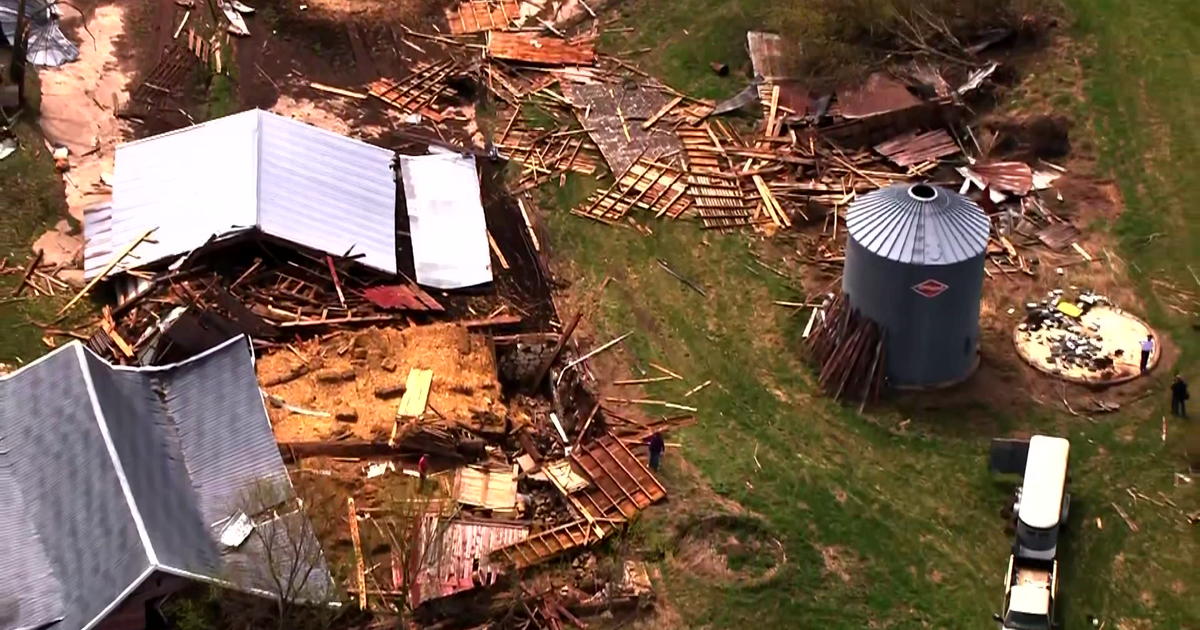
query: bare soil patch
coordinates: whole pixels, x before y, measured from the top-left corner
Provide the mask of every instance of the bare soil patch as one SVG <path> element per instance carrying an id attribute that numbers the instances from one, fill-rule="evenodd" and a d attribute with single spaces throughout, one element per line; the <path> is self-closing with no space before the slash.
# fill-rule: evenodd
<path id="1" fill-rule="evenodd" d="M 772 537 L 762 521 L 753 517 L 734 515 L 717 515 L 702 519 L 685 529 L 679 540 L 675 562 L 687 570 L 711 579 L 744 584 L 764 583 L 772 578 L 787 559 L 780 542 Z"/>

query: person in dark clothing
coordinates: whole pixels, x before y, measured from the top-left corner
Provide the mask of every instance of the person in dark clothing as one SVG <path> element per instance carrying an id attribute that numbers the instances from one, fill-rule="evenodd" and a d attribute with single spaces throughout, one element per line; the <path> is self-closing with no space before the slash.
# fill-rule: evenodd
<path id="1" fill-rule="evenodd" d="M 649 448 L 649 466 L 651 470 L 658 471 L 661 464 L 662 456 L 665 450 L 665 441 L 660 433 L 655 433 L 650 437 L 648 442 Z"/>
<path id="2" fill-rule="evenodd" d="M 1177 374 L 1174 381 L 1171 386 L 1171 407 L 1173 415 L 1183 418 L 1187 418 L 1186 407 L 1186 402 L 1190 396 L 1188 390 L 1187 383 L 1183 380 L 1181 375 Z"/>

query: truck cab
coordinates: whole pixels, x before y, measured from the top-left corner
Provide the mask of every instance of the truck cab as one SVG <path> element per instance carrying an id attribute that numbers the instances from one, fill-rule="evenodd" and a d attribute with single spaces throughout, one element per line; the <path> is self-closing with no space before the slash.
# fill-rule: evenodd
<path id="1" fill-rule="evenodd" d="M 1056 627 L 1054 621 L 1054 608 L 1057 595 L 1057 561 L 1047 563 L 1019 559 L 1015 556 L 1010 556 L 1009 568 L 1005 585 L 1005 597 L 1002 612 L 994 616 L 999 623 L 1001 630 L 1050 630 Z"/>

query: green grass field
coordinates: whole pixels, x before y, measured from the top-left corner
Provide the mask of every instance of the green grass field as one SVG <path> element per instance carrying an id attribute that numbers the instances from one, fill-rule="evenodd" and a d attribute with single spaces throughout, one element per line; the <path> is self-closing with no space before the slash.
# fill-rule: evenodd
<path id="1" fill-rule="evenodd" d="M 54 170 L 53 159 L 43 144 L 40 132 L 27 122 L 21 122 L 15 128 L 19 144 L 19 150 L 0 163 L 0 258 L 7 257 L 9 267 L 23 267 L 32 254 L 30 246 L 37 237 L 67 215 L 61 180 Z M 0 362 L 11 363 L 26 362 L 43 354 L 48 349 L 41 341 L 42 330 L 30 323 L 30 319 L 43 322 L 51 321 L 65 298 L 32 296 L 28 288 L 19 299 L 10 296 L 22 277 L 18 275 L 0 275 Z"/>
<path id="2" fill-rule="evenodd" d="M 648 386 L 649 397 L 676 400 L 691 387 L 711 378 L 715 383 L 686 401 L 700 408 L 700 423 L 675 435 L 701 483 L 762 517 L 787 554 L 786 566 L 765 584 L 713 579 L 669 558 L 678 552 L 671 529 L 722 508 L 696 485 L 696 476 L 674 461 L 665 475 L 676 501 L 635 529 L 634 544 L 668 554 L 659 565 L 682 626 L 721 628 L 986 628 L 1000 603 L 1009 542 L 1000 513 L 1013 483 L 995 480 L 986 472 L 987 445 L 996 424 L 1016 430 L 1049 432 L 1070 437 L 1073 443 L 1072 518 L 1062 566 L 1061 627 L 1085 628 L 1089 614 L 1105 620 L 1108 628 L 1200 628 L 1200 609 L 1194 589 L 1198 538 L 1179 510 L 1130 499 L 1127 486 L 1153 497 L 1160 491 L 1183 509 L 1196 509 L 1196 490 L 1173 485 L 1173 472 L 1183 468 L 1182 448 L 1174 439 L 1164 447 L 1158 434 L 1165 403 L 1156 396 L 1092 423 L 1035 406 L 992 423 L 973 408 L 952 419 L 914 416 L 904 433 L 895 429 L 907 416 L 886 407 L 862 415 L 814 395 L 810 375 L 799 359 L 801 321 L 770 301 L 797 298 L 793 283 L 755 266 L 747 235 L 704 234 L 691 225 L 651 222 L 652 237 L 554 212 L 546 219 L 577 294 L 590 292 L 611 276 L 596 319 L 597 343 L 632 329 L 626 355 L 635 366 L 657 361 L 686 375 L 686 379 Z M 1195 114 L 1189 93 L 1200 29 L 1197 7 L 1182 2 L 1136 3 L 1078 0 L 1076 33 L 1097 52 L 1085 65 L 1088 102 L 1076 104 L 1077 134 L 1097 133 L 1105 168 L 1118 178 L 1129 208 L 1117 226 L 1125 254 L 1141 271 L 1134 280 L 1149 295 L 1151 277 L 1165 275 L 1182 287 L 1191 282 L 1186 263 L 1197 261 L 1196 214 L 1185 189 L 1197 164 Z M 741 87 L 738 79 L 718 79 L 707 67 L 709 60 L 745 67 L 744 31 L 769 23 L 770 2 L 627 2 L 625 22 L 638 30 L 626 39 L 610 37 L 605 46 L 614 51 L 653 47 L 638 63 L 680 89 L 711 97 L 731 94 Z M 1194 331 L 1151 300 L 1145 310 L 1184 349 L 1183 370 L 1193 373 Z M 564 208 L 579 200 L 588 183 L 575 181 L 544 200 L 544 206 Z M 658 268 L 657 257 L 706 286 L 704 299 Z M 1130 533 L 1109 503 L 1120 503 L 1140 529 Z"/>

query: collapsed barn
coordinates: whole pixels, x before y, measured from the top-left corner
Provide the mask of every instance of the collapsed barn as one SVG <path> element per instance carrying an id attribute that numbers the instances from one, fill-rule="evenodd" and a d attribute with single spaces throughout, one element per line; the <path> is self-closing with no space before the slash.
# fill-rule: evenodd
<path id="1" fill-rule="evenodd" d="M 344 88 L 309 82 L 314 94 L 387 109 L 405 119 L 383 148 L 254 109 L 124 145 L 116 151 L 111 197 L 85 212 L 85 294 L 102 285 L 108 292 L 100 320 L 84 334 L 48 325 L 47 335 L 82 336 L 88 348 L 118 365 L 157 366 L 183 361 L 246 334 L 258 356 L 255 372 L 277 447 L 320 539 L 333 577 L 360 607 L 381 614 L 414 612 L 422 621 L 453 628 L 491 621 L 498 627 L 558 627 L 578 617 L 644 604 L 646 579 L 636 563 L 622 567 L 621 579 L 599 579 L 580 558 L 574 580 L 561 581 L 528 571 L 610 538 L 668 492 L 643 461 L 647 437 L 691 422 L 694 408 L 664 401 L 602 398 L 588 358 L 571 340 L 582 314 L 559 312 L 551 298 L 547 237 L 539 225 L 533 192 L 576 174 L 598 178 L 600 187 L 569 212 L 582 219 L 646 234 L 680 220 L 716 232 L 752 231 L 787 238 L 820 280 L 795 304 L 809 315 L 803 335 L 829 395 L 868 403 L 890 386 L 947 384 L 968 378 L 978 359 L 979 299 L 985 278 L 1006 281 L 1092 260 L 1069 216 L 1057 214 L 1055 181 L 1065 173 L 1040 152 L 1004 149 L 1016 133 L 977 134 L 968 105 L 985 96 L 999 64 L 973 53 L 967 66 L 891 68 L 829 93 L 811 89 L 789 71 L 782 36 L 757 31 L 746 34 L 755 77 L 745 89 L 723 102 L 694 98 L 597 49 L 594 34 L 570 38 L 535 29 L 516 1 L 460 3 L 447 13 L 450 36 L 404 31 L 395 46 L 429 53 L 399 75 Z M 220 64 L 220 46 L 180 23 L 182 39 L 140 83 L 120 115 L 134 118 L 162 108 L 189 64 Z M 654 405 L 683 412 L 646 421 L 623 414 L 607 402 Z M 55 290 L 35 259 L 18 290 Z M 494 108 L 494 122 L 464 113 L 464 102 L 476 97 Z M 872 205 L 894 193 L 918 206 Z M 704 290 L 660 261 L 664 269 L 699 294 Z"/>

